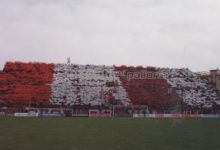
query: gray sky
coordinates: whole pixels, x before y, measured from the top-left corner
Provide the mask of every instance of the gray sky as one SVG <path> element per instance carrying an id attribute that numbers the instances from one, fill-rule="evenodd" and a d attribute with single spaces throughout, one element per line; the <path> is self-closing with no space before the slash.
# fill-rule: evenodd
<path id="1" fill-rule="evenodd" d="M 135 65 L 166 67 L 188 67 L 194 71 L 200 71 L 207 70 L 219 67 L 220 61 L 220 1 L 218 0 L 0 0 L 0 67 L 1 69 L 6 61 L 39 61 L 61 63 L 65 63 L 67 57 L 71 57 L 71 62 L 80 64 Z"/>

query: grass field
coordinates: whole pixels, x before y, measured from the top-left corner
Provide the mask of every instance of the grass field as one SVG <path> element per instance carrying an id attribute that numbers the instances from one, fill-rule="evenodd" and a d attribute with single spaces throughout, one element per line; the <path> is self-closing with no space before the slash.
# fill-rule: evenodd
<path id="1" fill-rule="evenodd" d="M 101 119 L 79 118 L 0 118 L 0 150 L 220 150 L 220 119 L 148 119 L 144 118 L 140 119 L 125 118 L 115 119 Z"/>

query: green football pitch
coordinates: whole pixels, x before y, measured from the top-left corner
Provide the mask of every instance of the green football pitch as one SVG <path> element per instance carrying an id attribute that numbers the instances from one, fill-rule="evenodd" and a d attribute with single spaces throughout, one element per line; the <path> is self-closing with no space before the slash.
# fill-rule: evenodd
<path id="1" fill-rule="evenodd" d="M 220 150 L 220 119 L 157 119 L 135 118 L 98 119 L 86 118 L 16 118 L 0 117 L 0 150 Z"/>

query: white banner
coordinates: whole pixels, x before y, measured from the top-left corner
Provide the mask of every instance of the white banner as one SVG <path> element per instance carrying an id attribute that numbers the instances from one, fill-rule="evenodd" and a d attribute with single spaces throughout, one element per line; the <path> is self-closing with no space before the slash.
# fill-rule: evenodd
<path id="1" fill-rule="evenodd" d="M 14 116 L 17 117 L 38 117 L 39 116 L 38 113 L 32 113 L 34 112 L 30 113 L 15 113 Z"/>
<path id="2" fill-rule="evenodd" d="M 14 116 L 17 117 L 28 117 L 28 113 L 15 113 Z"/>

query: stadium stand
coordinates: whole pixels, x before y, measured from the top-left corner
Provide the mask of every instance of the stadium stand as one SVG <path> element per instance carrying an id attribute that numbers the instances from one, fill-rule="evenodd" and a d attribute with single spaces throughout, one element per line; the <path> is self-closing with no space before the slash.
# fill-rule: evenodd
<path id="1" fill-rule="evenodd" d="M 151 109 L 160 110 L 164 110 L 168 109 L 168 107 L 173 105 L 177 105 L 178 101 L 178 97 L 177 92 L 176 94 L 174 90 L 170 92 L 169 91 L 169 86 L 166 81 L 165 79 L 157 77 L 156 79 L 155 75 L 158 73 L 156 68 L 152 67 L 142 68 L 144 67 L 130 67 L 123 66 L 119 67 L 115 67 L 115 70 L 120 72 L 125 71 L 126 76 L 120 76 L 121 81 L 127 92 L 132 103 L 132 104 L 137 105 L 148 105 Z M 146 75 L 141 77 L 141 73 L 138 78 L 137 76 L 135 79 L 130 79 L 129 81 L 128 74 L 133 74 L 134 77 L 135 75 L 136 74 L 143 72 L 141 71 L 145 71 L 145 73 L 149 73 Z"/>
<path id="2" fill-rule="evenodd" d="M 117 83 L 121 84 L 119 78 L 114 75 L 113 71 L 113 67 L 100 66 L 88 65 L 82 66 L 84 65 L 80 65 L 56 64 L 54 71 L 54 79 L 52 85 L 52 103 L 58 105 L 62 103 L 65 105 L 91 105 L 93 106 L 98 105 L 102 105 L 108 104 L 108 100 L 114 99 L 119 99 L 123 105 L 128 105 L 129 101 L 127 94 L 125 90 L 122 85 L 116 86 L 112 85 L 108 85 L 108 83 Z M 117 95 L 115 94 L 117 89 Z"/>
<path id="3" fill-rule="evenodd" d="M 1 95 L 0 100 L 8 105 L 26 105 L 32 103 L 47 103 L 50 97 L 51 93 L 50 83 L 52 82 L 53 76 L 53 68 L 54 68 L 53 64 L 35 63 L 25 63 L 19 62 L 11 63 L 13 62 L 8 62 L 5 66 L 3 71 L 4 72 L 0 74 L 0 79 L 1 89 L 0 91 Z"/>
<path id="4" fill-rule="evenodd" d="M 179 92 L 179 94 L 182 94 L 183 100 L 183 102 L 187 105 L 191 107 L 204 108 L 210 108 L 214 105 L 213 104 L 219 101 L 219 96 L 215 88 L 213 88 L 211 84 L 209 84 L 208 80 L 200 78 L 194 74 L 193 73 L 193 72 L 188 69 L 170 69 L 166 68 L 168 69 L 160 69 L 158 70 L 162 73 L 166 75 L 164 76 L 169 84 Z"/>
<path id="5" fill-rule="evenodd" d="M 139 113 L 150 113 L 154 112 L 167 113 L 171 113 L 173 109 L 178 112 L 183 112 L 183 110 L 204 110 L 211 109 L 219 105 L 220 98 L 214 87 L 204 78 L 197 76 L 191 71 L 188 69 L 176 69 L 166 68 L 144 67 L 140 66 L 136 67 L 129 66 L 119 66 L 89 65 L 67 64 L 25 63 L 21 62 L 7 62 L 2 72 L 0 70 L 0 106 L 30 106 L 38 108 L 42 107 L 51 108 L 57 108 L 62 107 L 67 109 L 72 107 L 74 114 L 83 113 L 88 113 L 88 109 L 91 108 L 100 110 L 110 108 L 115 104 L 115 110 L 126 117 L 125 110 L 130 116 L 132 112 Z"/>

